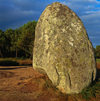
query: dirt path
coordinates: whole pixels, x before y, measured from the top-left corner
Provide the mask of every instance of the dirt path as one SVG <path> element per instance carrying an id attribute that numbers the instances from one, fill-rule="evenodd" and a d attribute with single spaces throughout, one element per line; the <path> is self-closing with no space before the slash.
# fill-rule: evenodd
<path id="1" fill-rule="evenodd" d="M 0 101 L 63 101 L 67 98 L 63 95 L 62 95 L 54 88 L 52 86 L 50 83 L 51 83 L 46 76 L 43 75 L 35 71 L 34 71 L 32 67 L 22 66 L 11 66 L 3 67 L 5 66 L 1 67 L 0 68 Z"/>
<path id="2" fill-rule="evenodd" d="M 86 101 L 84 100 L 79 96 L 74 95 L 68 96 L 61 93 L 53 86 L 51 82 L 47 77 L 48 76 L 46 76 L 35 71 L 32 67 L 22 66 L 9 66 L 3 67 L 5 66 L 0 66 L 0 101 Z M 99 95 L 96 99 L 90 100 L 93 101 L 99 101 L 100 97 Z"/>

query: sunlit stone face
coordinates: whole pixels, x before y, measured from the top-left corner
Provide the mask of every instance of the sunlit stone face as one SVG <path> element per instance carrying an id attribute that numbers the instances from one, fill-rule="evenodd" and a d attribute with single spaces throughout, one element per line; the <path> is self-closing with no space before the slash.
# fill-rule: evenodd
<path id="1" fill-rule="evenodd" d="M 96 69 L 94 55 L 93 48 L 91 43 L 88 37 L 85 29 L 82 22 L 74 12 L 66 6 L 56 2 L 46 7 L 46 9 L 45 9 L 40 17 L 36 27 L 35 35 L 35 39 L 33 57 L 33 68 L 39 70 L 44 70 L 52 82 L 61 92 L 70 94 L 73 93 L 78 93 L 80 92 L 94 80 L 95 80 L 96 73 Z"/>

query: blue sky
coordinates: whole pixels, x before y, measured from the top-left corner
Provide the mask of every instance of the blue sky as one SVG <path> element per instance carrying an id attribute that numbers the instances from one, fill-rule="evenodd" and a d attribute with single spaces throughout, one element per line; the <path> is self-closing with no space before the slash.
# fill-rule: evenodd
<path id="1" fill-rule="evenodd" d="M 9 28 L 13 28 L 13 29 L 17 28 L 21 26 L 29 21 L 35 20 L 39 20 L 38 19 L 42 12 L 48 4 L 50 4 L 57 1 L 62 3 L 66 5 L 72 9 L 81 19 L 83 22 L 88 34 L 91 41 L 92 41 L 94 48 L 96 45 L 100 45 L 100 0 L 0 0 L 0 29 L 5 30 Z"/>

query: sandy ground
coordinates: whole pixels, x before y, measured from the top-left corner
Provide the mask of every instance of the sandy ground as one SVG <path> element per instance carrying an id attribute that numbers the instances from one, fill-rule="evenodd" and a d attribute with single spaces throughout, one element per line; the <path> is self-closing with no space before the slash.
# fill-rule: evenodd
<path id="1" fill-rule="evenodd" d="M 35 71 L 34 71 L 32 67 L 22 66 L 8 66 L 4 67 L 5 66 L 1 67 L 0 68 L 0 101 L 63 101 L 67 98 L 63 95 L 53 87 L 50 81 L 46 76 Z"/>
<path id="2" fill-rule="evenodd" d="M 51 82 L 46 75 L 41 74 L 36 71 L 31 67 L 27 66 L 0 66 L 0 101 L 85 101 L 81 96 L 77 95 L 65 95 L 60 92 L 53 86 Z M 100 97 L 98 94 L 96 98 L 93 98 L 89 101 L 100 101 Z M 98 64 L 98 66 L 99 68 L 100 64 Z"/>

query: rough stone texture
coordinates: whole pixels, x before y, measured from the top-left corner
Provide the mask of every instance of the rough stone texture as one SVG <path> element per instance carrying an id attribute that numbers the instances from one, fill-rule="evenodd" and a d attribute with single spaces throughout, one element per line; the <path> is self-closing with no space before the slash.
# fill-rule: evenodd
<path id="1" fill-rule="evenodd" d="M 82 89 L 89 85 L 94 79 L 95 81 L 96 73 L 96 68 L 94 54 L 92 45 L 87 35 L 87 33 L 83 25 L 83 24 L 76 14 L 70 9 L 68 7 L 57 2 L 56 2 L 52 4 L 47 6 L 47 7 L 43 12 L 39 19 L 36 27 L 35 38 L 33 57 L 33 68 L 46 73 L 54 85 L 62 91 L 60 92 L 67 93 L 78 93 L 82 91 Z"/>

